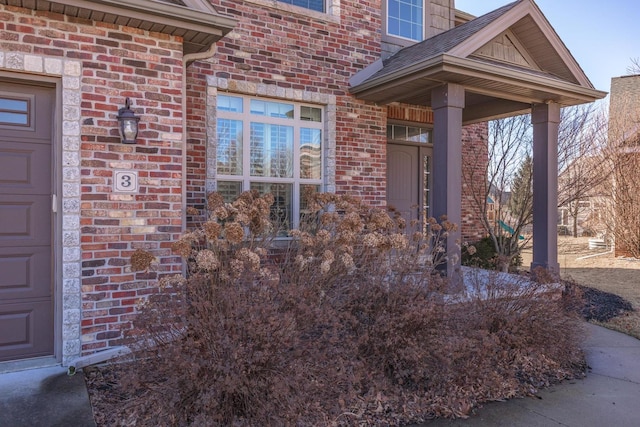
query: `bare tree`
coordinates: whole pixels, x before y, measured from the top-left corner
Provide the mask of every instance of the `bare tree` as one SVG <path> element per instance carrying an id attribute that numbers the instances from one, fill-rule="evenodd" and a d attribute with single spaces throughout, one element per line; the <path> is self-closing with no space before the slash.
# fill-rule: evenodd
<path id="1" fill-rule="evenodd" d="M 510 192 L 514 179 L 518 174 L 523 160 L 531 156 L 532 142 L 530 116 L 522 115 L 489 122 L 488 147 L 470 146 L 471 155 L 464 156 L 463 181 L 470 191 L 472 202 L 479 213 L 484 230 L 493 243 L 497 257 L 497 267 L 505 272 L 528 239 L 520 240 L 524 229 L 532 223 L 531 203 L 519 203 L 517 212 L 509 208 Z M 485 181 L 476 179 L 477 168 L 484 168 Z M 483 156 L 488 156 L 488 163 Z"/>
<path id="2" fill-rule="evenodd" d="M 533 218 L 531 158 L 533 141 L 530 115 L 522 115 L 490 122 L 487 152 L 489 161 L 484 163 L 486 181 L 477 180 L 477 175 L 473 173 L 482 163 L 482 147 L 470 147 L 473 154 L 465 157 L 463 168 L 463 182 L 471 191 L 473 203 L 480 214 L 484 230 L 493 242 L 498 258 L 498 269 L 507 270 L 524 246 L 529 243 L 531 236 L 528 232 Z M 562 109 L 559 132 L 558 163 L 561 187 L 559 191 L 559 204 L 572 206 L 575 219 L 581 208 L 580 201 L 591 196 L 593 189 L 608 175 L 607 167 L 599 161 L 590 162 L 585 160 L 591 157 L 600 159 L 603 152 L 602 148 L 606 137 L 606 121 L 599 108 L 589 105 Z"/>
<path id="3" fill-rule="evenodd" d="M 640 75 L 633 75 L 615 79 L 612 83 L 610 106 L 607 153 L 607 160 L 612 170 L 612 179 L 606 181 L 610 201 L 608 216 L 615 220 L 608 222 L 609 230 L 615 239 L 616 254 L 640 258 Z M 639 65 L 637 60 L 635 66 Z"/>
<path id="4" fill-rule="evenodd" d="M 602 182 L 607 179 L 611 172 L 610 163 L 603 161 L 604 149 L 607 139 L 607 120 L 606 113 L 602 107 L 593 103 L 562 109 L 558 141 L 558 206 L 568 212 L 572 228 L 571 233 L 574 237 L 578 237 L 579 218 L 584 211 L 592 209 L 592 202 L 597 198 L 603 196 Z"/>
<path id="5" fill-rule="evenodd" d="M 631 61 L 631 65 L 627 67 L 627 74 L 630 75 L 635 75 L 640 74 L 640 58 L 632 58 Z"/>

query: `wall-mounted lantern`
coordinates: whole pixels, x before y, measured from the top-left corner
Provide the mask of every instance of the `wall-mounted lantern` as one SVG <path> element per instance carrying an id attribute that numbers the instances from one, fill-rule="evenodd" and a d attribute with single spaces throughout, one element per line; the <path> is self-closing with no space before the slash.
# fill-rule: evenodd
<path id="1" fill-rule="evenodd" d="M 138 124 L 140 117 L 135 115 L 135 113 L 130 109 L 131 101 L 127 96 L 125 103 L 125 107 L 119 109 L 117 117 L 119 124 L 119 133 L 123 144 L 135 144 L 138 131 Z"/>

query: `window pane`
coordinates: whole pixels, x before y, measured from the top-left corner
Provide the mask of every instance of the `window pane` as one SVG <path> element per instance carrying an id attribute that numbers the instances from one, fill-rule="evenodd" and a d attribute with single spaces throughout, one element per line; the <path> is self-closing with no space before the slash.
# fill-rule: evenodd
<path id="1" fill-rule="evenodd" d="M 388 16 L 397 20 L 399 17 L 400 4 L 398 0 L 389 0 L 388 3 Z"/>
<path id="2" fill-rule="evenodd" d="M 414 142 L 425 143 L 429 142 L 429 132 L 426 128 L 412 127 L 407 127 L 407 140 Z"/>
<path id="3" fill-rule="evenodd" d="M 256 190 L 261 194 L 265 194 L 272 193 L 274 197 L 274 203 L 271 208 L 270 219 L 280 226 L 279 235 L 286 235 L 287 231 L 291 229 L 292 207 L 292 194 L 293 184 L 260 183 L 252 182 L 250 185 L 251 190 Z"/>
<path id="4" fill-rule="evenodd" d="M 217 191 L 222 195 L 225 202 L 230 203 L 234 201 L 242 192 L 242 182 L 232 181 L 217 181 Z"/>
<path id="5" fill-rule="evenodd" d="M 324 12 L 324 0 L 278 0 L 284 3 L 302 7 L 312 10 Z"/>
<path id="6" fill-rule="evenodd" d="M 431 143 L 431 130 L 426 128 L 418 127 L 412 127 L 400 125 L 387 125 L 387 137 L 394 140 L 407 141 L 419 143 Z"/>
<path id="7" fill-rule="evenodd" d="M 301 108 L 301 114 L 300 119 L 305 121 L 322 122 L 322 117 L 321 113 L 323 111 L 319 108 L 303 106 Z"/>
<path id="8" fill-rule="evenodd" d="M 241 113 L 243 112 L 243 107 L 242 98 L 238 97 L 229 96 L 223 95 L 217 95 L 217 110 L 222 111 L 238 112 Z"/>
<path id="9" fill-rule="evenodd" d="M 314 217 L 310 217 L 311 213 L 308 207 L 309 203 L 308 202 L 310 196 L 314 194 L 319 193 L 321 189 L 320 185 L 315 185 L 305 184 L 300 186 L 300 220 L 303 221 L 305 220 L 318 219 Z"/>
<path id="10" fill-rule="evenodd" d="M 272 117 L 294 119 L 294 109 L 292 104 L 286 104 L 282 103 L 265 101 L 257 100 L 251 100 L 251 114 Z"/>
<path id="11" fill-rule="evenodd" d="M 29 100 L 24 100 L 9 98 L 0 98 L 0 123 L 4 124 L 19 125 L 29 125 Z"/>
<path id="12" fill-rule="evenodd" d="M 250 176 L 290 178 L 293 177 L 293 127 L 287 126 L 251 122 L 250 127 L 250 145 L 251 149 L 250 158 Z"/>
<path id="13" fill-rule="evenodd" d="M 300 178 L 315 179 L 321 179 L 321 131 L 317 129 L 300 128 Z"/>
<path id="14" fill-rule="evenodd" d="M 224 175 L 242 175 L 242 121 L 225 119 L 217 119 L 217 136 L 216 161 L 217 173 Z"/>
<path id="15" fill-rule="evenodd" d="M 422 40 L 423 36 L 423 18 L 424 14 L 423 7 L 423 0 L 388 0 L 387 5 L 387 34 L 394 35 L 418 41 Z"/>
<path id="16" fill-rule="evenodd" d="M 0 123 L 8 124 L 21 125 L 28 125 L 28 115 L 26 114 L 16 113 L 0 112 Z"/>
<path id="17" fill-rule="evenodd" d="M 17 112 L 21 112 L 26 113 L 28 110 L 28 100 L 20 100 L 5 98 L 0 98 L 0 110 L 7 110 Z"/>

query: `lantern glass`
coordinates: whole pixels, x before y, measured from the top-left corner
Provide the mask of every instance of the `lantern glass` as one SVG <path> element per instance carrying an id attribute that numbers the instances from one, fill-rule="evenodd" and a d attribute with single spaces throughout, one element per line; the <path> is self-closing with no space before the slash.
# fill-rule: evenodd
<path id="1" fill-rule="evenodd" d="M 140 119 L 130 108 L 131 103 L 129 98 L 126 99 L 125 107 L 119 109 L 117 117 L 119 124 L 119 131 L 122 143 L 129 144 L 135 144 L 138 132 L 138 122 Z"/>
<path id="2" fill-rule="evenodd" d="M 136 119 L 126 118 L 121 121 L 120 131 L 121 137 L 123 143 L 135 143 L 138 131 L 138 124 Z"/>

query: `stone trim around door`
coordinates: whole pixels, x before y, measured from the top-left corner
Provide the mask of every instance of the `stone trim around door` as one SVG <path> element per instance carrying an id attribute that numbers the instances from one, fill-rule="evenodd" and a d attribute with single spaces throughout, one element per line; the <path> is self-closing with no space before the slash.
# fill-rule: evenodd
<path id="1" fill-rule="evenodd" d="M 59 214 L 55 226 L 56 231 L 53 242 L 54 258 L 54 293 L 56 318 L 61 319 L 61 326 L 56 321 L 55 346 L 56 358 L 61 358 L 62 364 L 66 366 L 81 353 L 80 327 L 81 323 L 81 293 L 80 196 L 81 86 L 82 63 L 78 61 L 17 52 L 0 52 L 0 71 L 13 74 L 17 78 L 27 81 L 37 81 L 37 76 L 58 78 L 57 100 L 54 108 L 60 109 L 55 116 L 54 131 L 54 162 L 58 163 L 55 168 L 58 181 L 57 187 L 57 202 L 55 208 Z"/>

